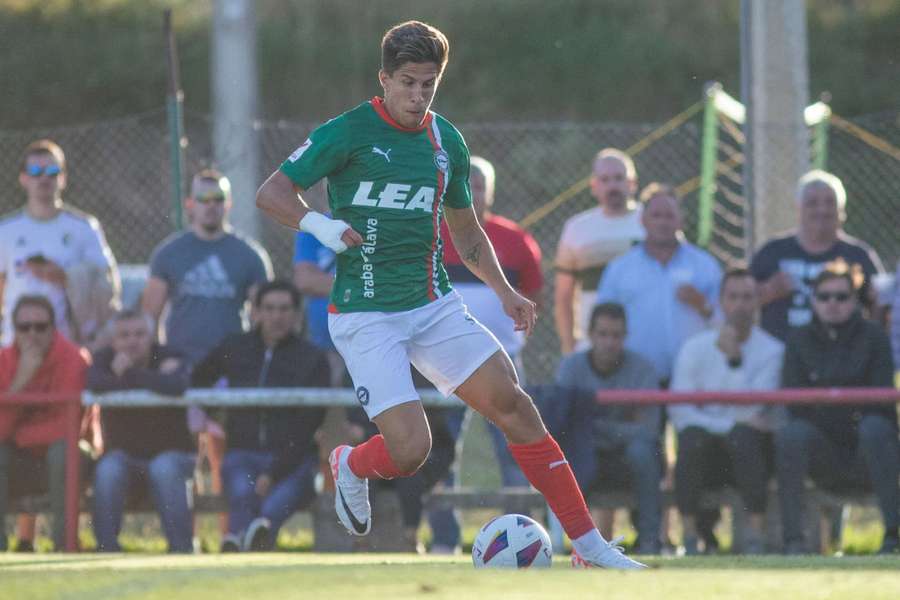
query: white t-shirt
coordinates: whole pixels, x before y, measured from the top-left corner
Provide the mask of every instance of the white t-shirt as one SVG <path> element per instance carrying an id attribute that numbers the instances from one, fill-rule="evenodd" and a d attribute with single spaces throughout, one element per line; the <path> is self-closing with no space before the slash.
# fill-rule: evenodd
<path id="1" fill-rule="evenodd" d="M 737 368 L 731 368 L 723 352 L 716 346 L 719 333 L 718 329 L 708 330 L 695 335 L 686 341 L 679 352 L 673 372 L 671 390 L 680 392 L 701 391 L 759 391 L 774 390 L 779 387 L 784 350 L 782 343 L 755 325 L 749 337 L 741 346 L 741 365 Z M 697 426 L 717 435 L 726 435 L 736 423 L 742 423 L 764 430 L 772 430 L 777 413 L 774 408 L 763 405 L 678 404 L 668 406 L 668 414 L 677 431 L 681 431 L 689 426 Z"/>
<path id="2" fill-rule="evenodd" d="M 114 260 L 98 221 L 94 217 L 65 206 L 54 218 L 47 220 L 37 220 L 31 217 L 23 210 L 17 211 L 0 220 L 0 273 L 5 275 L 6 281 L 3 296 L 2 317 L 2 346 L 10 345 L 14 337 L 12 314 L 16 301 L 23 295 L 43 295 L 49 299 L 54 308 L 57 328 L 62 334 L 71 337 L 71 333 L 67 317 L 67 306 L 65 292 L 63 288 L 35 278 L 25 266 L 28 257 L 41 255 L 66 270 L 80 263 L 88 263 L 104 269 L 113 267 Z"/>
<path id="3" fill-rule="evenodd" d="M 641 207 L 635 207 L 622 216 L 609 217 L 605 215 L 602 208 L 598 206 L 570 217 L 565 224 L 560 238 L 555 262 L 557 270 L 572 273 L 581 285 L 581 293 L 576 299 L 576 309 L 574 323 L 576 340 L 585 340 L 591 311 L 595 303 L 596 291 L 604 268 L 613 259 L 622 254 L 644 239 L 645 234 L 641 221 Z"/>

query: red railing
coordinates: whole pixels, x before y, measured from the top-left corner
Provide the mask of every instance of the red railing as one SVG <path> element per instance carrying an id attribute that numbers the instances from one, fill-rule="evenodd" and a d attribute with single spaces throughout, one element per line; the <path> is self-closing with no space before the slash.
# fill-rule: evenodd
<path id="1" fill-rule="evenodd" d="M 785 388 L 771 391 L 721 391 L 677 392 L 651 389 L 637 390 L 602 390 L 597 393 L 596 399 L 599 404 L 681 404 L 685 403 L 698 404 L 811 404 L 859 404 L 882 403 L 891 404 L 900 402 L 900 390 L 892 388 Z"/>
<path id="2" fill-rule="evenodd" d="M 726 404 L 807 404 L 818 403 L 835 404 L 900 403 L 900 391 L 892 388 L 830 388 L 804 389 L 782 389 L 774 391 L 678 392 L 655 390 L 604 390 L 597 393 L 597 402 L 604 404 L 628 403 L 633 404 L 675 404 L 684 403 L 703 404 L 707 403 Z M 78 443 L 82 404 L 80 395 L 64 394 L 0 394 L 0 405 L 63 404 L 66 411 L 66 443 L 65 550 L 70 552 L 77 551 L 79 503 L 79 461 Z M 348 396 L 347 402 L 355 405 L 356 398 L 352 390 L 331 390 L 317 390 L 331 397 L 314 400 L 321 405 L 329 406 L 333 404 L 343 405 L 341 392 Z M 441 399 L 431 402 L 431 398 L 423 394 L 425 403 L 446 406 L 448 401 Z M 166 399 L 162 404 L 175 401 L 183 406 L 183 400 Z M 202 404 L 215 404 L 215 401 L 205 400 Z M 279 389 L 279 393 L 283 394 L 291 390 Z"/>
<path id="3" fill-rule="evenodd" d="M 80 460 L 78 448 L 82 406 L 80 394 L 49 394 L 22 393 L 18 394 L 0 394 L 0 406 L 62 405 L 65 411 L 65 533 L 64 547 L 67 552 L 77 551 L 79 504 Z"/>

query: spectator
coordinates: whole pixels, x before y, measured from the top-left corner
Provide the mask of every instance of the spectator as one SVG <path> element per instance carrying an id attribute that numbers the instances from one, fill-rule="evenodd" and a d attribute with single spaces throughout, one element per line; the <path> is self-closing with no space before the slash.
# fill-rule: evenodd
<path id="1" fill-rule="evenodd" d="M 118 303 L 120 285 L 116 263 L 97 219 L 62 202 L 62 194 L 66 187 L 67 175 L 65 156 L 61 148 L 51 140 L 43 139 L 31 143 L 25 148 L 18 180 L 27 196 L 24 208 L 0 221 L 0 298 L 2 302 L 2 345 L 11 345 L 14 335 L 11 311 L 22 295 L 42 295 L 50 301 L 56 316 L 55 330 L 76 343 L 93 346 L 99 330 Z"/>
<path id="2" fill-rule="evenodd" d="M 900 454 L 896 408 L 893 404 L 813 405 L 789 405 L 789 421 L 776 435 L 776 464 L 786 553 L 805 552 L 802 513 L 805 480 L 807 476 L 825 488 L 873 486 L 881 510 L 885 532 L 880 552 L 889 553 L 899 550 L 898 529 L 900 522 Z M 894 369 L 889 340 L 881 327 L 864 319 L 860 312 L 856 281 L 850 272 L 829 267 L 819 273 L 812 284 L 814 316 L 812 322 L 791 332 L 786 345 L 782 384 L 786 388 L 820 387 L 891 387 Z"/>
<path id="3" fill-rule="evenodd" d="M 167 345 L 195 365 L 227 336 L 248 329 L 245 307 L 255 288 L 272 277 L 272 268 L 267 253 L 256 243 L 232 232 L 227 224 L 227 216 L 232 204 L 230 181 L 216 170 L 208 169 L 196 174 L 192 180 L 191 195 L 186 201 L 185 208 L 191 226 L 188 231 L 174 233 L 157 247 L 150 258 L 150 275 L 142 296 L 142 309 L 158 322 L 167 301 L 170 305 L 164 330 Z M 209 461 L 212 478 L 212 492 L 221 493 L 220 468 L 224 450 L 224 433 L 219 423 L 207 417 L 203 411 L 195 408 L 188 411 L 191 430 L 200 434 L 200 451 Z"/>
<path id="4" fill-rule="evenodd" d="M 716 260 L 708 253 L 682 239 L 680 201 L 672 187 L 652 182 L 641 194 L 643 209 L 641 220 L 646 232 L 646 240 L 612 261 L 604 272 L 597 294 L 597 302 L 618 302 L 624 306 L 629 326 L 625 344 L 627 348 L 650 360 L 663 386 L 667 386 L 677 352 L 686 339 L 706 328 L 717 301 L 721 270 Z"/>
<path id="5" fill-rule="evenodd" d="M 185 408 L 184 407 L 122 408 L 103 407 L 100 412 L 104 449 L 94 475 L 94 528 L 98 550 L 104 552 L 121 552 L 118 540 L 126 497 L 147 490 L 154 502 L 171 552 L 192 552 L 192 516 L 189 495 L 189 487 L 195 465 L 194 444 L 187 427 Z M 189 385 L 189 364 L 177 353 L 154 342 L 152 320 L 138 310 L 125 310 L 113 317 L 111 345 L 98 351 L 87 376 L 87 388 L 98 393 L 122 390 L 143 389 L 170 396 L 182 395 Z"/>
<path id="6" fill-rule="evenodd" d="M 326 353 L 331 369 L 332 387 L 343 387 L 346 369 L 342 358 L 333 345 L 328 328 L 327 320 L 329 299 L 336 269 L 336 254 L 320 242 L 310 233 L 301 231 L 296 234 L 293 274 L 293 282 L 305 300 L 305 320 L 307 331 L 307 337 L 312 344 Z"/>
<path id="7" fill-rule="evenodd" d="M 690 555 L 698 553 L 698 533 L 704 537 L 707 552 L 719 547 L 711 528 L 715 520 L 702 520 L 700 501 L 702 491 L 728 483 L 736 484 L 749 515 L 747 533 L 742 549 L 746 553 L 759 554 L 764 551 L 765 514 L 770 460 L 773 454 L 771 434 L 774 427 L 773 409 L 760 405 L 679 404 L 669 406 L 668 415 L 678 433 L 678 448 L 675 476 L 676 499 L 682 518 L 685 552 Z M 755 325 L 758 308 L 757 284 L 748 270 L 737 269 L 726 272 L 721 283 L 720 304 L 725 323 L 716 329 L 699 333 L 687 340 L 678 355 L 673 374 L 672 389 L 681 392 L 710 391 L 772 390 L 778 388 L 783 357 L 783 344 Z"/>
<path id="8" fill-rule="evenodd" d="M 279 528 L 299 508 L 311 502 L 315 495 L 313 483 L 319 464 L 314 434 L 322 422 L 325 411 L 319 408 L 277 407 L 254 406 L 231 409 L 227 412 L 226 428 L 229 445 L 223 467 L 223 477 L 229 504 L 228 534 L 223 538 L 222 551 L 267 550 L 274 546 Z M 280 280 L 261 284 L 256 294 L 255 305 L 258 322 L 254 331 L 229 335 L 194 370 L 194 384 L 207 387 L 223 379 L 229 388 L 283 387 L 327 387 L 330 380 L 328 361 L 324 353 L 298 336 L 294 330 L 300 307 L 300 295 L 292 284 Z"/>
<path id="9" fill-rule="evenodd" d="M 522 294 L 539 305 L 543 282 L 541 267 L 541 250 L 534 238 L 514 222 L 493 212 L 496 177 L 493 165 L 483 157 L 473 156 L 470 160 L 469 182 L 472 194 L 473 209 L 493 246 L 507 279 Z M 524 333 L 515 331 L 513 320 L 506 315 L 498 298 L 490 288 L 467 268 L 452 242 L 449 228 L 444 222 L 441 235 L 444 242 L 444 264 L 454 288 L 461 294 L 470 314 L 495 335 L 516 366 L 521 382 L 525 376 L 520 353 L 525 343 Z M 499 428 L 488 422 L 488 429 L 491 436 L 500 471 L 503 487 L 528 486 L 528 482 L 509 452 L 506 440 Z M 450 508 L 430 514 L 430 520 L 434 535 L 432 551 L 445 552 L 454 550 L 459 543 L 459 524 Z M 442 410 L 444 427 L 435 428 L 436 415 L 429 415 L 434 435 L 433 446 L 444 441 L 454 444 L 460 434 L 465 408 Z M 424 478 L 434 471 L 429 466 Z M 452 485 L 452 476 L 446 482 Z"/>
<path id="10" fill-rule="evenodd" d="M 13 345 L 0 349 L 0 389 L 5 393 L 57 393 L 80 394 L 84 387 L 84 376 L 88 364 L 86 353 L 56 330 L 53 304 L 44 296 L 24 295 L 19 297 L 11 313 L 15 334 Z M 10 491 L 17 492 L 19 479 L 31 485 L 35 473 L 46 473 L 52 519 L 52 537 L 56 548 L 62 549 L 64 533 L 65 436 L 66 432 L 65 408 L 56 404 L 37 407 L 9 406 L 0 408 L 0 524 L 5 523 L 6 507 Z M 7 542 L 5 532 L 0 537 L 0 549 L 5 549 Z"/>
<path id="11" fill-rule="evenodd" d="M 586 473 L 580 468 L 572 468 L 579 474 L 586 498 L 592 490 L 626 486 L 632 490 L 637 500 L 637 554 L 660 554 L 661 497 L 660 486 L 662 463 L 660 442 L 661 408 L 657 406 L 595 405 L 589 409 L 593 429 L 592 452 L 596 455 Z M 586 389 L 593 394 L 600 390 L 657 388 L 658 380 L 653 367 L 646 359 L 624 347 L 626 332 L 626 312 L 620 304 L 602 303 L 595 306 L 592 312 L 589 331 L 591 348 L 565 356 L 557 369 L 556 383 L 561 386 Z M 601 532 L 608 539 L 612 533 L 612 511 L 607 511 L 598 521 L 605 530 Z M 579 445 L 592 442 L 579 440 Z"/>
<path id="12" fill-rule="evenodd" d="M 760 285 L 761 325 L 764 330 L 784 342 L 790 329 L 807 325 L 812 321 L 811 283 L 830 262 L 841 261 L 864 278 L 859 291 L 862 306 L 872 307 L 875 293 L 870 285 L 871 276 L 884 270 L 876 252 L 863 242 L 849 236 L 841 228 L 846 216 L 846 192 L 840 179 L 829 173 L 814 169 L 799 179 L 797 191 L 797 200 L 799 212 L 799 227 L 794 233 L 768 241 L 754 256 L 750 268 Z"/>
<path id="13" fill-rule="evenodd" d="M 186 210 L 191 227 L 188 231 L 175 233 L 155 248 L 150 260 L 150 276 L 142 296 L 142 309 L 158 321 L 167 302 L 171 305 L 165 328 L 166 344 L 196 364 L 227 335 L 247 330 L 247 321 L 244 309 L 255 288 L 272 277 L 272 268 L 267 252 L 255 242 L 232 232 L 227 224 L 227 216 L 232 204 L 230 182 L 216 170 L 206 169 L 193 177 L 191 196 L 186 199 Z"/>
<path id="14" fill-rule="evenodd" d="M 894 281 L 894 294 L 891 309 L 891 315 L 890 319 L 891 325 L 891 333 L 893 348 L 894 365 L 896 370 L 895 375 L 895 386 L 900 390 L 900 261 L 898 261 L 898 266 Z"/>
<path id="15" fill-rule="evenodd" d="M 587 337 L 588 319 L 595 301 L 595 291 L 604 269 L 610 261 L 644 238 L 640 207 L 633 201 L 637 188 L 637 176 L 633 161 L 625 152 L 607 147 L 595 156 L 590 180 L 592 194 L 598 202 L 598 206 L 575 215 L 566 221 L 559 241 L 555 262 L 556 267 L 554 313 L 562 354 L 568 354 L 577 348 L 584 349 L 588 344 Z"/>

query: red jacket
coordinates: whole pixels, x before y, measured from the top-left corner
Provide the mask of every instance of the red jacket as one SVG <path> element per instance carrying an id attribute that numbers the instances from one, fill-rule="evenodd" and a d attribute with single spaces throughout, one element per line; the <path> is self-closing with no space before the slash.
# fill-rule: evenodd
<path id="1" fill-rule="evenodd" d="M 21 406 L 4 406 L 3 392 L 9 389 L 18 366 L 19 354 L 17 347 L 14 345 L 0 349 L 0 442 L 13 440 L 19 448 L 42 448 L 65 437 L 65 411 L 61 405 Z M 49 350 L 37 372 L 20 393 L 81 393 L 84 388 L 88 357 L 87 352 L 57 332 Z"/>

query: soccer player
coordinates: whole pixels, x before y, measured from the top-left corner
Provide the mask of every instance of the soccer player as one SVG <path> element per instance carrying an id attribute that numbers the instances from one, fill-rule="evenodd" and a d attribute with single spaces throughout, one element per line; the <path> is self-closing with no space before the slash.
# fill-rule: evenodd
<path id="1" fill-rule="evenodd" d="M 446 219 L 456 248 L 468 267 L 493 289 L 518 330 L 531 333 L 536 319 L 535 305 L 512 288 L 502 272 L 493 249 L 472 208 L 469 184 L 469 154 L 461 134 L 445 119 L 429 110 L 447 61 L 449 46 L 445 35 L 425 23 L 410 21 L 393 27 L 383 36 L 380 80 L 385 97 L 376 97 L 321 125 L 258 190 L 257 205 L 281 224 L 310 233 L 338 254 L 337 272 L 331 295 L 329 329 L 356 387 L 357 399 L 381 432 L 357 447 L 337 446 L 329 457 L 337 489 L 335 503 L 339 519 L 351 534 L 366 535 L 372 527 L 367 478 L 388 479 L 413 475 L 425 460 L 432 446 L 427 418 L 410 376 L 410 362 L 445 395 L 454 393 L 500 428 L 506 436 L 512 454 L 531 483 L 543 493 L 574 544 L 573 564 L 628 569 L 644 567 L 604 539 L 595 527 L 570 468 L 555 440 L 548 434 L 529 396 L 520 388 L 514 367 L 494 336 L 468 314 L 458 294 L 452 290 L 442 263 L 441 220 Z M 324 177 L 328 178 L 328 195 L 333 219 L 312 210 L 298 194 Z"/>

